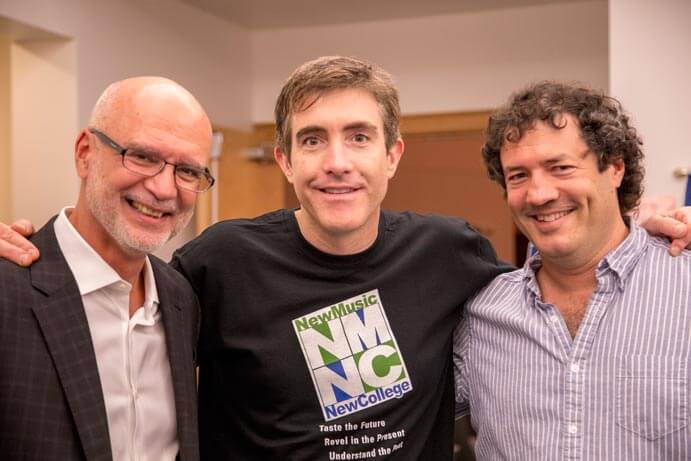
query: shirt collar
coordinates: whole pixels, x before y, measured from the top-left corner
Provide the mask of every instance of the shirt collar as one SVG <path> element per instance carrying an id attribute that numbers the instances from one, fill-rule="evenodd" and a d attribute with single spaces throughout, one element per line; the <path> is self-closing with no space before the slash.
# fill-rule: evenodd
<path id="1" fill-rule="evenodd" d="M 528 257 L 522 269 L 523 273 L 523 279 L 528 292 L 533 299 L 540 296 L 540 289 L 536 278 L 536 274 L 542 263 L 541 257 L 538 250 Z"/>
<path id="2" fill-rule="evenodd" d="M 596 272 L 596 276 L 599 280 L 607 271 L 611 270 L 617 278 L 618 285 L 619 289 L 623 289 L 625 281 L 631 273 L 646 248 L 650 238 L 647 232 L 636 224 L 633 219 L 626 217 L 625 220 L 630 232 L 624 241 L 606 255 L 598 265 Z"/>
<path id="3" fill-rule="evenodd" d="M 81 296 L 117 283 L 124 283 L 131 289 L 131 285 L 126 281 L 122 280 L 115 270 L 105 262 L 101 256 L 88 244 L 73 226 L 67 217 L 68 213 L 72 212 L 73 207 L 65 207 L 60 212 L 54 223 L 54 229 L 59 246 L 72 273 L 78 286 Z M 144 266 L 145 297 L 144 307 L 153 310 L 150 314 L 155 313 L 158 300 L 156 285 L 150 260 L 147 255 Z"/>
<path id="4" fill-rule="evenodd" d="M 647 232 L 639 226 L 630 217 L 624 217 L 625 221 L 629 229 L 629 234 L 618 246 L 607 254 L 599 263 L 596 269 L 596 277 L 599 281 L 609 270 L 616 276 L 618 289 L 623 290 L 625 281 L 637 263 L 644 251 L 650 238 Z M 530 293 L 534 296 L 540 297 L 540 291 L 536 277 L 536 273 L 542 264 L 541 256 L 537 251 L 527 259 L 523 267 L 523 278 Z"/>

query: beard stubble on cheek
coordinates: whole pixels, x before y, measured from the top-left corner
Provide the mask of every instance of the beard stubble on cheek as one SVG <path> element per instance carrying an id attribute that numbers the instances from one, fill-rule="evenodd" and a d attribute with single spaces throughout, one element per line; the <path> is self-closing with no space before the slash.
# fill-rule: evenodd
<path id="1" fill-rule="evenodd" d="M 101 174 L 100 165 L 86 178 L 85 197 L 88 209 L 95 219 L 103 228 L 108 235 L 128 254 L 148 254 L 154 252 L 182 230 L 190 220 L 194 211 L 193 206 L 181 212 L 177 204 L 164 206 L 161 208 L 171 208 L 175 210 L 166 219 L 170 221 L 168 229 L 146 229 L 129 222 L 121 213 L 120 206 L 131 207 L 124 198 L 127 190 L 120 192 L 109 186 L 105 176 Z"/>

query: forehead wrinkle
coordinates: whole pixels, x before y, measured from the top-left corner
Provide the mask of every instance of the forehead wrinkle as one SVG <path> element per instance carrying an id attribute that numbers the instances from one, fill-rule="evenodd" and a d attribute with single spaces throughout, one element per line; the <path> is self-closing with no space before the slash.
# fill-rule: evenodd
<path id="1" fill-rule="evenodd" d="M 537 161 L 540 166 L 549 166 L 565 160 L 572 156 L 565 152 L 560 152 L 555 154 L 547 153 L 530 153 L 530 158 L 539 157 L 548 157 Z M 524 165 L 520 164 L 518 166 L 510 165 L 506 165 L 506 160 L 502 158 L 502 169 L 506 172 L 510 172 L 524 169 Z M 584 151 L 575 156 L 579 159 L 585 159 L 590 152 L 590 150 L 586 148 Z M 507 149 L 507 151 L 512 150 L 520 150 L 520 147 L 514 146 L 514 149 Z"/>
<path id="2" fill-rule="evenodd" d="M 542 161 L 541 163 L 546 165 L 550 165 L 565 160 L 569 158 L 574 157 L 578 160 L 582 160 L 586 159 L 591 152 L 588 147 L 581 152 L 574 155 L 564 152 L 558 153 Z"/>
<path id="3" fill-rule="evenodd" d="M 550 155 L 549 157 L 541 161 L 540 163 L 544 165 L 549 165 L 557 163 L 566 159 L 570 156 L 566 153 L 558 153 L 552 155 L 548 154 L 546 155 Z"/>
<path id="4" fill-rule="evenodd" d="M 362 130 L 375 131 L 375 132 L 379 131 L 377 126 L 367 121 L 356 121 L 345 126 L 343 131 Z"/>

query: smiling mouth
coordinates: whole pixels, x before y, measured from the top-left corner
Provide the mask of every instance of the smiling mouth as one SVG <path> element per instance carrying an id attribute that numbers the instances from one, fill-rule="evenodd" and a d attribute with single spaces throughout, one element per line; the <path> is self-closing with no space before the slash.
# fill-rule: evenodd
<path id="1" fill-rule="evenodd" d="M 145 205 L 126 198 L 127 203 L 133 208 L 143 214 L 150 217 L 157 218 L 161 218 L 165 216 L 171 215 L 171 213 L 153 209 Z"/>
<path id="2" fill-rule="evenodd" d="M 574 210 L 568 210 L 555 213 L 547 214 L 533 215 L 532 218 L 539 222 L 552 222 L 557 220 L 571 213 Z"/>
<path id="3" fill-rule="evenodd" d="M 360 189 L 356 188 L 320 188 L 319 190 L 324 193 L 329 194 L 333 194 L 337 195 L 351 193 L 356 191 Z"/>

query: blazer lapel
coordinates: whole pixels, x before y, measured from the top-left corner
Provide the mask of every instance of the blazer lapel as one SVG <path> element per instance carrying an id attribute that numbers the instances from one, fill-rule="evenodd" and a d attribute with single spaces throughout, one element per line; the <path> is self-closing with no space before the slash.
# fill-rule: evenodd
<path id="1" fill-rule="evenodd" d="M 165 333 L 166 343 L 172 377 L 177 420 L 177 430 L 180 447 L 180 460 L 197 459 L 192 453 L 198 450 L 196 408 L 196 383 L 194 377 L 193 352 L 192 347 L 191 326 L 187 325 L 181 308 L 176 301 L 174 281 L 159 266 L 162 262 L 150 257 L 155 275 L 159 301 Z"/>
<path id="2" fill-rule="evenodd" d="M 59 249 L 53 230 L 53 219 L 32 239 L 41 252 L 41 259 L 30 268 L 33 286 L 41 293 L 36 296 L 39 301 L 34 305 L 33 310 L 53 361 L 80 438 L 86 459 L 91 460 L 112 459 L 106 411 L 93 345 L 87 320 L 77 285 L 71 272 Z"/>

